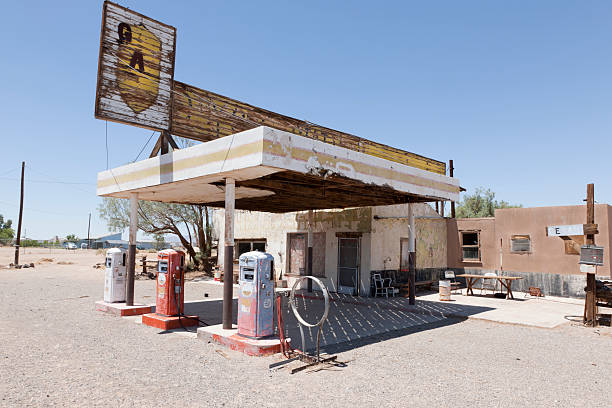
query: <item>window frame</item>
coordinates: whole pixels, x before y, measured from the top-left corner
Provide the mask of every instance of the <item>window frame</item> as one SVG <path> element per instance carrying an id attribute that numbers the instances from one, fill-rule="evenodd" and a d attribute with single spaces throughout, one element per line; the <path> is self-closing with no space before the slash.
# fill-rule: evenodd
<path id="1" fill-rule="evenodd" d="M 253 244 L 258 243 L 264 243 L 264 247 L 267 251 L 267 239 L 265 238 L 248 238 L 244 239 L 240 238 L 242 239 L 235 239 L 235 243 L 234 245 L 236 249 L 234 252 L 234 259 L 238 261 L 240 254 L 238 249 L 240 244 L 248 243 L 250 246 L 250 250 L 246 252 L 250 252 L 253 251 Z"/>
<path id="2" fill-rule="evenodd" d="M 531 239 L 529 234 L 518 234 L 514 235 L 511 235 L 510 242 L 510 253 L 515 254 L 529 254 L 533 252 L 533 248 Z M 529 241 L 529 249 L 525 251 L 518 251 L 513 248 L 513 241 L 516 239 L 525 239 Z"/>
<path id="3" fill-rule="evenodd" d="M 480 234 L 480 230 L 459 230 L 460 238 L 460 257 L 462 262 L 471 263 L 481 263 L 482 261 L 481 243 Z M 464 234 L 476 234 L 477 238 L 477 245 L 464 245 Z M 478 258 L 467 258 L 467 260 L 464 256 L 464 248 L 477 248 L 478 252 Z"/>

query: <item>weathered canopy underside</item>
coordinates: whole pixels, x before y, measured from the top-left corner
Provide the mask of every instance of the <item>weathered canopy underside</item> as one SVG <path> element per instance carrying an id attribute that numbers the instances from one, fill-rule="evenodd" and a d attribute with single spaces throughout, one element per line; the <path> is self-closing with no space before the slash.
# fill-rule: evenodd
<path id="1" fill-rule="evenodd" d="M 334 176 L 324 179 L 319 176 L 301 174 L 296 172 L 286 171 L 251 180 L 236 181 L 236 187 L 246 187 L 271 192 L 273 195 L 237 199 L 235 205 L 237 209 L 278 213 L 317 209 L 342 208 L 387 205 L 404 203 L 433 201 L 433 199 L 399 192 L 389 187 L 371 185 L 338 176 Z M 224 207 L 224 201 L 208 202 L 207 205 L 214 207 Z M 220 187 L 224 186 L 224 182 L 217 182 Z"/>

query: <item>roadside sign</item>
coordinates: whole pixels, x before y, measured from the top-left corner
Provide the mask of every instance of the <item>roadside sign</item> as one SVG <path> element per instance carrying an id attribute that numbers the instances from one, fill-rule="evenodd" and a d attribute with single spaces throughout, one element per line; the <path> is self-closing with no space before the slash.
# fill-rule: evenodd
<path id="1" fill-rule="evenodd" d="M 574 225 L 570 225 L 548 226 L 547 229 L 547 236 L 576 236 L 585 234 L 584 229 L 584 224 L 576 224 Z"/>
<path id="2" fill-rule="evenodd" d="M 106 1 L 103 8 L 95 113 L 96 118 L 134 125 L 156 130 L 170 130 L 171 122 L 172 89 L 174 70 L 176 30 L 175 28 L 113 3 Z"/>

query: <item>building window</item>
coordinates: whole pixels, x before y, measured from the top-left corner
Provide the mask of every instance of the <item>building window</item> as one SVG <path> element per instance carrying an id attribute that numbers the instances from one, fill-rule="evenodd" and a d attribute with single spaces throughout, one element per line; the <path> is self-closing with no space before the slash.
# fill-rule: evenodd
<path id="1" fill-rule="evenodd" d="M 529 235 L 513 235 L 511 238 L 511 252 L 516 253 L 531 253 L 531 243 Z"/>
<path id="2" fill-rule="evenodd" d="M 243 254 L 247 252 L 255 251 L 266 252 L 266 239 L 235 239 L 237 249 L 234 253 L 235 258 L 237 259 Z"/>
<path id="3" fill-rule="evenodd" d="M 480 250 L 480 246 L 479 231 L 460 231 L 461 239 L 462 260 L 466 262 L 480 262 L 481 258 Z"/>

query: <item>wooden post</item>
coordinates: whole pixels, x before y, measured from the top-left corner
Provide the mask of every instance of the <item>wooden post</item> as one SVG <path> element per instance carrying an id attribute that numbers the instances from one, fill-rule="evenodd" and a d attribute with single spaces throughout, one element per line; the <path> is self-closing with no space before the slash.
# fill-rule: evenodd
<path id="1" fill-rule="evenodd" d="M 313 210 L 308 210 L 308 224 L 307 247 L 307 275 L 312 277 L 313 271 L 312 265 L 313 261 Z M 308 293 L 312 292 L 312 280 L 308 278 L 307 289 Z"/>
<path id="2" fill-rule="evenodd" d="M 91 213 L 89 213 L 88 225 L 87 242 L 87 249 L 91 249 L 90 236 L 90 231 L 91 217 Z"/>
<path id="3" fill-rule="evenodd" d="M 225 229 L 224 252 L 224 279 L 223 302 L 223 308 L 222 321 L 223 329 L 227 330 L 232 329 L 233 311 L 233 263 L 234 241 L 234 221 L 235 199 L 235 180 L 231 178 L 226 178 L 225 183 Z"/>
<path id="4" fill-rule="evenodd" d="M 169 153 L 169 149 L 168 132 L 163 130 L 160 136 L 161 140 L 161 144 L 160 151 L 162 155 Z"/>
<path id="5" fill-rule="evenodd" d="M 138 222 L 138 193 L 130 193 L 130 216 L 129 237 L 128 254 L 127 261 L 128 259 L 126 278 L 126 306 L 133 306 L 134 302 L 134 283 L 136 256 L 136 245 Z"/>
<path id="6" fill-rule="evenodd" d="M 451 178 L 454 177 L 454 167 L 453 160 L 449 160 L 449 175 Z M 453 201 L 451 201 L 451 218 L 455 219 L 455 202 Z"/>
<path id="7" fill-rule="evenodd" d="M 26 161 L 22 162 L 21 181 L 20 207 L 19 213 L 17 235 L 15 249 L 15 255 L 14 262 L 15 266 L 19 265 L 19 254 L 21 235 L 22 220 L 23 210 L 24 188 L 24 176 L 25 162 Z"/>
<path id="8" fill-rule="evenodd" d="M 440 214 L 438 213 L 440 213 L 439 208 L 439 203 L 437 200 L 435 203 L 435 209 L 436 213 Z"/>
<path id="9" fill-rule="evenodd" d="M 597 322 L 596 299 L 596 279 L 594 273 L 587 273 L 586 279 L 587 283 L 585 301 L 585 323 L 594 327 L 596 326 Z M 586 213 L 586 220 L 587 224 L 595 224 L 594 207 L 594 184 L 587 184 Z M 595 245 L 595 238 L 594 234 L 586 234 L 585 241 L 585 245 Z"/>
<path id="10" fill-rule="evenodd" d="M 416 278 L 415 260 L 416 262 L 415 243 L 415 224 L 413 210 L 412 205 L 411 203 L 408 204 L 409 234 L 409 257 L 408 261 L 409 271 L 409 304 L 414 306 L 415 302 L 415 293 L 416 288 L 415 284 Z"/>

